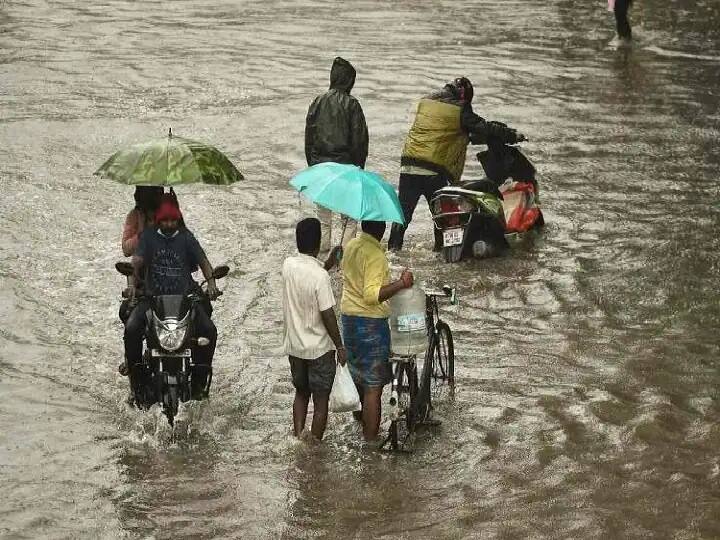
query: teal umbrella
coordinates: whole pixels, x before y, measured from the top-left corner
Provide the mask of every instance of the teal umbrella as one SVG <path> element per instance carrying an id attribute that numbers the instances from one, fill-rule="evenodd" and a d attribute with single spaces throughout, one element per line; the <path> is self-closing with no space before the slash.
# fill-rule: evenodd
<path id="1" fill-rule="evenodd" d="M 399 200 L 394 188 L 379 175 L 352 165 L 327 162 L 311 166 L 291 178 L 290 184 L 311 201 L 330 210 L 337 212 L 356 220 L 379 221 L 388 221 L 404 224 L 404 219 Z"/>
<path id="2" fill-rule="evenodd" d="M 98 176 L 130 185 L 173 186 L 200 182 L 208 184 L 227 185 L 243 179 L 242 175 L 227 157 L 216 148 L 208 144 L 176 136 L 170 130 L 167 137 L 152 140 L 130 146 L 115 153 L 94 173 Z"/>

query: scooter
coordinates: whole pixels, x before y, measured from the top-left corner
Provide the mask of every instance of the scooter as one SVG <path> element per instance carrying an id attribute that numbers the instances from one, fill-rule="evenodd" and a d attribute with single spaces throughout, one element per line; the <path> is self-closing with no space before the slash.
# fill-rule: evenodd
<path id="1" fill-rule="evenodd" d="M 195 311 L 203 308 L 199 305 L 207 299 L 202 282 L 199 289 L 184 295 L 161 295 L 144 297 L 149 303 L 145 336 L 145 344 L 142 361 L 132 366 L 128 372 L 135 404 L 138 408 L 147 409 L 156 403 L 161 405 L 170 425 L 173 425 L 180 403 L 190 400 L 192 396 L 193 378 L 205 383 L 200 393 L 203 398 L 208 396 L 212 380 L 212 366 L 194 362 L 193 351 L 198 347 L 208 346 L 210 342 L 209 337 L 197 336 L 193 324 Z M 117 271 L 129 278 L 133 273 L 132 265 L 127 262 L 118 262 L 115 266 Z M 220 266 L 213 269 L 212 278 L 219 279 L 225 277 L 229 271 L 229 266 Z"/>
<path id="2" fill-rule="evenodd" d="M 545 222 L 538 204 L 538 186 L 535 176 L 535 168 L 517 147 L 492 139 L 487 142 L 488 150 L 478 153 L 476 158 L 481 162 L 487 178 L 481 180 L 468 182 L 458 186 L 448 186 L 437 191 L 430 204 L 434 226 L 443 232 L 443 254 L 446 262 L 457 262 L 470 257 L 487 257 L 501 254 L 509 248 L 508 238 L 541 227 Z"/>

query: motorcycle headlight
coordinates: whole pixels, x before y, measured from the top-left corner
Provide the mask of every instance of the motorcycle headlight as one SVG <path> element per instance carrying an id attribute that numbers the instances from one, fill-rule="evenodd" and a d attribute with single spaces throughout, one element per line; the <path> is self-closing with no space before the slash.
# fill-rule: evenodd
<path id="1" fill-rule="evenodd" d="M 180 348 L 185 340 L 188 327 L 188 322 L 187 318 L 182 321 L 169 320 L 161 321 L 157 319 L 155 327 L 159 343 L 163 349 L 170 351 L 174 351 Z"/>

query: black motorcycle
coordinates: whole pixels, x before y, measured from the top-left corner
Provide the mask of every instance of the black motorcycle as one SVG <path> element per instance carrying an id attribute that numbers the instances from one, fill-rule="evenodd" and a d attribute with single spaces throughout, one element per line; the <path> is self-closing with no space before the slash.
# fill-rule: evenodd
<path id="1" fill-rule="evenodd" d="M 430 208 L 435 227 L 441 230 L 443 235 L 443 254 L 446 262 L 457 262 L 468 257 L 484 257 L 502 254 L 509 246 L 506 235 L 524 232 L 544 225 L 542 213 L 537 205 L 537 184 L 534 165 L 516 147 L 492 139 L 488 141 L 488 150 L 476 154 L 488 178 L 465 183 L 459 186 L 448 186 L 437 191 L 430 204 Z"/>
<path id="2" fill-rule="evenodd" d="M 193 362 L 193 351 L 198 347 L 209 346 L 210 338 L 196 335 L 193 324 L 195 310 L 204 309 L 200 304 L 209 301 L 202 288 L 203 282 L 198 288 L 185 295 L 161 295 L 149 297 L 138 297 L 148 300 L 147 325 L 145 333 L 145 348 L 141 361 L 131 367 L 128 374 L 132 388 L 135 405 L 142 409 L 147 409 L 156 403 L 161 405 L 170 425 L 173 425 L 180 403 L 190 400 L 192 396 L 193 378 L 200 382 L 205 381 L 200 393 L 202 397 L 207 397 L 212 380 L 212 366 Z M 115 266 L 118 272 L 128 277 L 132 276 L 133 272 L 132 264 L 125 262 L 118 262 Z M 213 269 L 212 278 L 219 279 L 225 277 L 229 271 L 228 266 L 220 266 Z M 130 301 L 137 303 L 138 298 Z"/>

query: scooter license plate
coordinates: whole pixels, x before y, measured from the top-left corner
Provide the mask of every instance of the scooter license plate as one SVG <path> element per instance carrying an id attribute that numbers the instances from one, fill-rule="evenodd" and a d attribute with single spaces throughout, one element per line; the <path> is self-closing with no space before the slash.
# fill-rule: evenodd
<path id="1" fill-rule="evenodd" d="M 450 229 L 443 231 L 443 247 L 449 247 L 461 244 L 463 240 L 464 236 L 464 229 L 458 228 L 454 229 Z"/>

